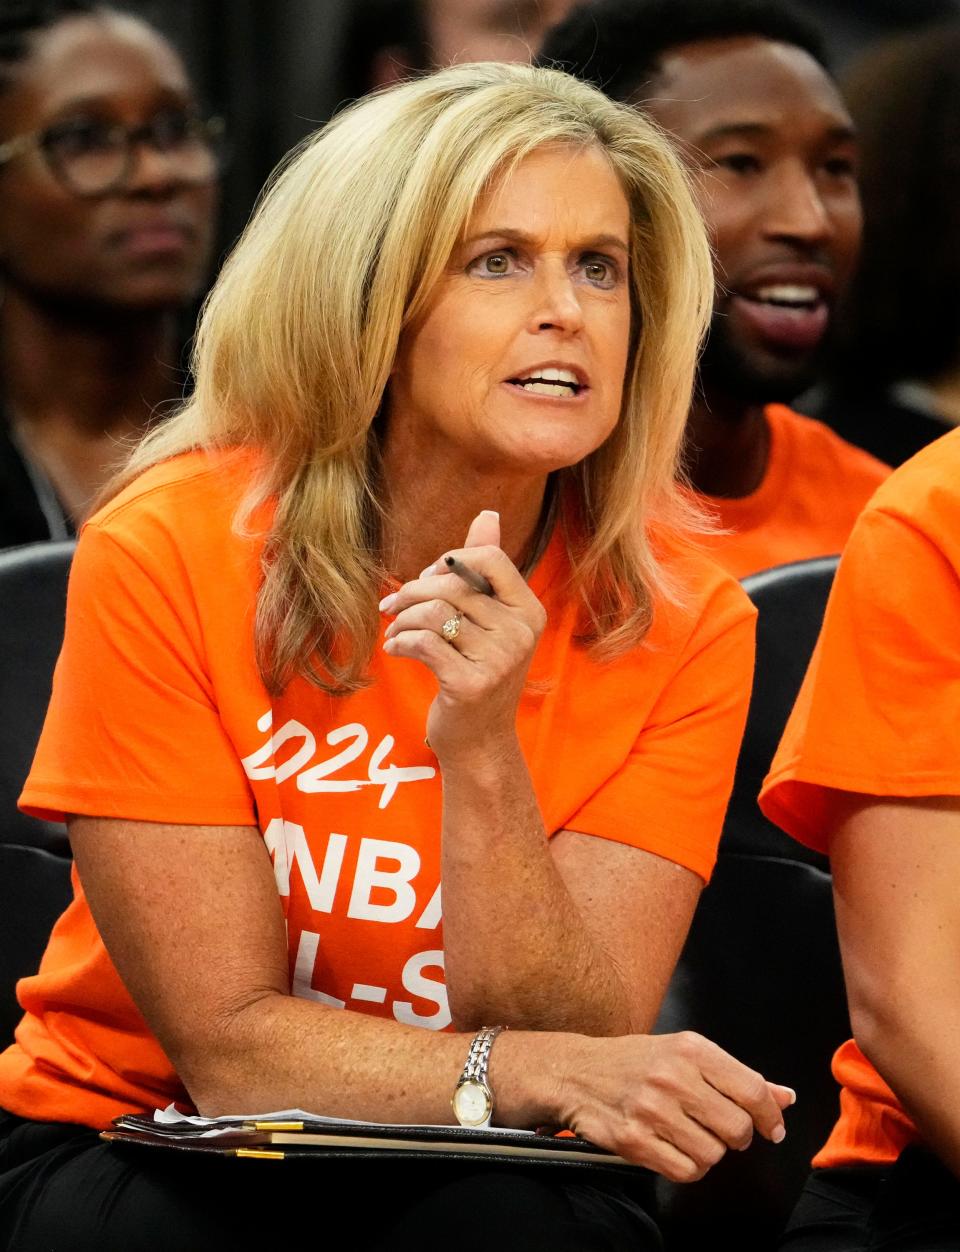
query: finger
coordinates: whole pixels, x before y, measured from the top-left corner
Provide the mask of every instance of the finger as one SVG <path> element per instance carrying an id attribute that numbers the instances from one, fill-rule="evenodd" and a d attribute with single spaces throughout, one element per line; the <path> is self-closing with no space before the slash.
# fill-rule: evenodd
<path id="1" fill-rule="evenodd" d="M 767 1085 L 781 1110 L 791 1106 L 796 1103 L 797 1098 L 796 1091 L 789 1087 L 774 1083 L 768 1081 Z"/>
<path id="2" fill-rule="evenodd" d="M 704 1172 L 719 1162 L 726 1153 L 728 1145 L 696 1120 L 683 1114 L 667 1132 L 661 1129 L 659 1133 L 661 1137 L 669 1140 L 680 1153 L 688 1157 Z"/>
<path id="3" fill-rule="evenodd" d="M 476 650 L 485 632 L 478 629 L 462 612 L 443 600 L 432 600 L 413 605 L 399 613 L 387 627 L 384 637 L 390 640 L 406 630 L 432 630 L 448 643 L 469 655 Z M 444 633 L 444 625 L 452 621 L 459 621 L 459 628 L 451 639 Z"/>
<path id="4" fill-rule="evenodd" d="M 471 673 L 471 662 L 465 659 L 457 649 L 444 640 L 435 631 L 428 629 L 404 631 L 383 643 L 383 649 L 388 655 L 418 661 L 430 669 L 441 685 L 451 688 L 467 674 Z"/>
<path id="5" fill-rule="evenodd" d="M 786 1135 L 781 1106 L 774 1097 L 769 1086 L 761 1075 L 745 1066 L 741 1066 L 742 1073 L 735 1075 L 725 1090 L 718 1088 L 750 1116 L 758 1132 L 773 1143 L 780 1143 Z"/>
<path id="6" fill-rule="evenodd" d="M 477 573 L 486 578 L 493 588 L 494 596 L 510 607 L 525 607 L 531 603 L 540 605 L 518 569 L 503 550 L 496 546 L 487 545 L 451 550 L 443 557 L 452 556 Z"/>
<path id="7" fill-rule="evenodd" d="M 495 547 L 500 547 L 500 520 L 499 513 L 492 510 L 484 510 L 475 517 L 470 526 L 463 545 L 465 549 L 487 545 Z"/>
<path id="8" fill-rule="evenodd" d="M 384 598 L 380 603 L 381 611 L 396 618 L 404 611 L 417 604 L 443 602 L 453 611 L 459 611 L 482 629 L 492 629 L 503 620 L 504 606 L 491 597 L 481 595 L 470 588 L 457 575 L 446 573 L 422 577 L 402 585 L 397 592 Z"/>
<path id="9" fill-rule="evenodd" d="M 692 1036 L 691 1048 L 698 1053 L 702 1073 L 707 1082 L 749 1114 L 757 1130 L 765 1137 L 776 1143 L 781 1142 L 786 1133 L 780 1106 L 762 1075 L 739 1062 L 717 1045 L 699 1036 Z"/>
<path id="10" fill-rule="evenodd" d="M 620 1154 L 637 1163 L 674 1182 L 685 1183 L 697 1181 L 705 1175 L 709 1166 L 694 1159 L 682 1151 L 673 1143 L 657 1135 L 654 1135 L 634 1146 L 622 1147 Z"/>
<path id="11" fill-rule="evenodd" d="M 726 1147 L 742 1151 L 749 1146 L 753 1139 L 754 1123 L 750 1114 L 735 1102 L 704 1082 L 696 1095 L 685 1103 L 685 1112 Z"/>

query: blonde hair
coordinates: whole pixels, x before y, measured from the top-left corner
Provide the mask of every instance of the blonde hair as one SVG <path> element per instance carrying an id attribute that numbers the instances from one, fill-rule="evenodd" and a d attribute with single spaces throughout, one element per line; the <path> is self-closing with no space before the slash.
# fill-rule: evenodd
<path id="1" fill-rule="evenodd" d="M 251 445 L 265 452 L 265 470 L 245 504 L 240 523 L 267 497 L 276 497 L 275 519 L 266 540 L 256 619 L 257 657 L 265 683 L 276 692 L 296 673 L 337 694 L 361 686 L 378 631 L 377 595 L 384 573 L 380 562 L 379 444 L 375 425 L 402 332 L 424 307 L 483 190 L 500 170 L 545 144 L 595 145 L 605 152 L 625 191 L 631 210 L 631 289 L 635 323 L 620 422 L 604 444 L 578 464 L 557 474 L 574 583 L 583 599 L 585 634 L 606 655 L 642 640 L 657 596 L 671 590 L 651 544 L 650 524 L 703 529 L 702 517 L 677 480 L 678 452 L 691 399 L 697 353 L 708 323 L 713 290 L 710 254 L 699 214 L 672 145 L 651 121 L 555 69 L 485 63 L 456 66 L 354 103 L 291 154 L 274 175 L 202 310 L 194 353 L 195 392 L 182 410 L 148 435 L 133 453 L 113 491 L 154 463 L 191 449 Z"/>

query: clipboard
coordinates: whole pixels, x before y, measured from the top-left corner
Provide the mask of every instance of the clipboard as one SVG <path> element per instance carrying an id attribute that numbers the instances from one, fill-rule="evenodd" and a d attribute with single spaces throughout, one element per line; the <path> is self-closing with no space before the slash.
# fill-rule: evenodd
<path id="1" fill-rule="evenodd" d="M 115 1118 L 110 1128 L 101 1132 L 101 1138 L 112 1143 L 258 1160 L 353 1158 L 440 1159 L 479 1162 L 559 1165 L 582 1168 L 640 1169 L 627 1160 L 583 1139 L 500 1128 L 480 1130 L 456 1126 L 402 1125 L 346 1121 L 304 1115 L 293 1118 L 284 1115 L 207 1119 L 194 1118 L 163 1122 L 149 1115 L 129 1114 Z"/>

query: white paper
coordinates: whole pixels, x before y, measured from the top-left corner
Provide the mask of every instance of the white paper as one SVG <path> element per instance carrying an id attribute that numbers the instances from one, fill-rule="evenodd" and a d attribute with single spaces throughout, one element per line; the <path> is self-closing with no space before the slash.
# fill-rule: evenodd
<path id="1" fill-rule="evenodd" d="M 156 1124 L 166 1126 L 188 1125 L 199 1128 L 207 1128 L 201 1138 L 211 1138 L 237 1131 L 235 1124 L 239 1119 L 246 1122 L 307 1120 L 328 1126 L 332 1129 L 343 1126 L 397 1128 L 410 1125 L 410 1123 L 379 1123 L 322 1116 L 297 1109 L 291 1109 L 265 1113 L 235 1114 L 212 1118 L 183 1114 L 172 1103 L 164 1109 L 156 1109 L 153 1116 Z M 484 1129 L 474 1128 L 473 1133 L 482 1134 L 486 1133 L 493 1134 L 502 1133 L 502 1128 L 492 1127 Z M 521 1136 L 534 1135 L 535 1131 L 510 1129 L 508 1133 Z M 431 1127 L 443 1130 L 456 1129 L 448 1125 L 435 1125 Z"/>

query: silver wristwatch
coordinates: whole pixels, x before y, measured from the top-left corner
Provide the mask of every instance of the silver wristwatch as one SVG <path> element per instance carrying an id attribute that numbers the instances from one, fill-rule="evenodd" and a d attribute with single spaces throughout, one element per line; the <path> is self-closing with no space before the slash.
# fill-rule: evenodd
<path id="1" fill-rule="evenodd" d="M 484 1128 L 489 1127 L 493 1110 L 493 1095 L 487 1080 L 489 1056 L 493 1042 L 504 1026 L 482 1027 L 472 1041 L 464 1069 L 454 1092 L 451 1103 L 455 1116 L 461 1126 L 472 1128 Z"/>

